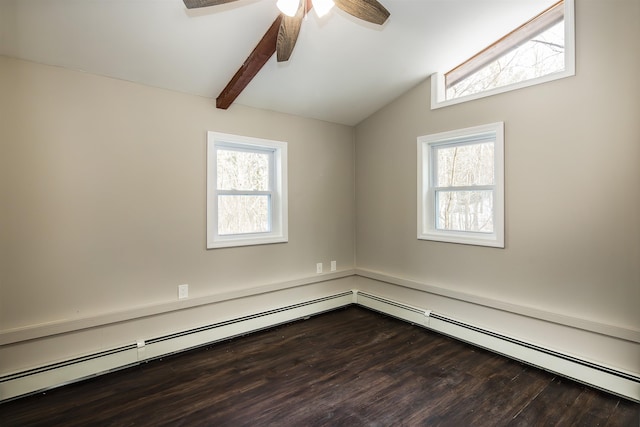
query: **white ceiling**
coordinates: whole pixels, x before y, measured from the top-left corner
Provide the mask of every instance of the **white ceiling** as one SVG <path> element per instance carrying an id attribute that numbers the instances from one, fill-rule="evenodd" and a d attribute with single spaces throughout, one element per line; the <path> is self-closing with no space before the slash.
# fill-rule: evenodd
<path id="1" fill-rule="evenodd" d="M 236 100 L 239 104 L 350 125 L 356 124 L 436 71 L 447 71 L 558 0 L 379 0 L 391 13 L 390 19 L 381 27 L 361 21 L 335 8 L 321 20 L 312 11 L 303 24 L 297 44 L 288 63 L 276 63 L 275 54 Z M 211 98 L 216 98 L 253 49 L 277 15 L 276 0 L 239 0 L 233 3 L 188 11 L 181 0 L 0 0 L 0 54 L 51 65 L 60 66 Z"/>

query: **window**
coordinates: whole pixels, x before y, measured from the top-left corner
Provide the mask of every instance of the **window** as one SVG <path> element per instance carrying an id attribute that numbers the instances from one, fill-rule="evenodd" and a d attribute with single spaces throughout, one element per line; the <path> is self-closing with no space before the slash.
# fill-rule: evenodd
<path id="1" fill-rule="evenodd" d="M 418 137 L 417 143 L 418 159 L 418 239 L 498 247 L 504 248 L 504 122 L 499 122 L 482 126 Z"/>
<path id="2" fill-rule="evenodd" d="M 207 188 L 207 248 L 253 245 L 284 242 L 288 240 L 287 225 L 287 143 L 218 133 L 208 132 Z"/>
<path id="3" fill-rule="evenodd" d="M 432 76 L 432 108 L 436 108 L 570 76 L 575 75 L 573 0 L 561 0 L 463 63 L 443 75 L 437 73 Z"/>

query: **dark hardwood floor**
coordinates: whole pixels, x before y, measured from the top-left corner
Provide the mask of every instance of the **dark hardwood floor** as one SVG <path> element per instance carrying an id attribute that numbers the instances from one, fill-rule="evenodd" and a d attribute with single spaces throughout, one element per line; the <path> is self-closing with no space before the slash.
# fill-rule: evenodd
<path id="1" fill-rule="evenodd" d="M 559 377 L 392 318 L 357 307 L 351 307 L 158 360 L 35 395 L 0 404 L 0 422 L 1 426 L 163 426 L 412 426 L 416 425 L 471 426 L 640 426 L 640 405 Z"/>

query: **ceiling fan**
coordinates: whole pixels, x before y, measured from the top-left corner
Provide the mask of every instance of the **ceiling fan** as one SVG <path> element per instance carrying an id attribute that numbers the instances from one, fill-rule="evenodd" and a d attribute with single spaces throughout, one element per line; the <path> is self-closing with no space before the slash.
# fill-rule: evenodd
<path id="1" fill-rule="evenodd" d="M 317 13 L 320 17 L 325 15 L 334 5 L 355 17 L 375 24 L 382 25 L 390 15 L 387 9 L 376 0 L 278 0 L 277 5 L 282 13 L 282 17 L 278 32 L 276 49 L 278 62 L 283 62 L 289 59 L 297 40 L 303 18 L 310 9 L 315 7 Z M 190 9 L 212 6 L 233 2 L 238 0 L 184 0 L 185 6 Z"/>
<path id="2" fill-rule="evenodd" d="M 390 15 L 389 11 L 376 0 L 277 0 L 277 5 L 281 12 L 270 27 L 252 52 L 216 99 L 216 108 L 227 109 L 266 63 L 273 54 L 277 51 L 277 62 L 283 62 L 288 61 L 296 44 L 303 18 L 315 5 L 316 13 L 323 15 L 334 5 L 352 16 L 374 24 L 382 25 Z M 188 9 L 212 6 L 233 2 L 238 0 L 183 0 L 185 5 Z"/>

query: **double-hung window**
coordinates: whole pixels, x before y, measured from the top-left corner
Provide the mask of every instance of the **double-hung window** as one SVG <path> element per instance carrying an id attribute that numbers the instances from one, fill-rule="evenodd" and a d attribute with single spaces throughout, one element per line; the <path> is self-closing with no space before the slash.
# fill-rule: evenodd
<path id="1" fill-rule="evenodd" d="M 283 142 L 210 132 L 208 136 L 207 229 L 207 248 L 253 245 L 286 242 L 288 238 L 287 233 L 287 145 Z"/>
<path id="2" fill-rule="evenodd" d="M 502 122 L 459 130 L 418 137 L 418 239 L 498 247 L 504 247 L 504 126 Z"/>

